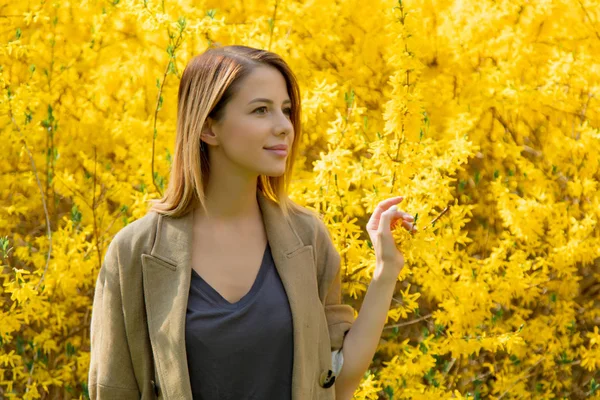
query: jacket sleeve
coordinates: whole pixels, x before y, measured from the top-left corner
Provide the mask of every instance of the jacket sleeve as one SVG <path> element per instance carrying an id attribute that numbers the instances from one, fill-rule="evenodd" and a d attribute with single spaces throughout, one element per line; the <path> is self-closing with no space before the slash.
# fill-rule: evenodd
<path id="1" fill-rule="evenodd" d="M 97 278 L 92 309 L 90 332 L 90 364 L 88 380 L 89 396 L 91 400 L 121 400 L 140 399 L 140 393 L 135 377 L 127 339 L 121 294 L 121 290 L 116 237 L 110 244 Z"/>
<path id="2" fill-rule="evenodd" d="M 342 303 L 341 288 L 341 258 L 332 241 L 329 231 L 323 222 L 319 219 L 318 224 L 318 242 L 319 262 L 322 269 L 321 276 L 321 286 L 320 291 L 324 296 L 324 306 L 329 332 L 332 352 L 342 348 L 344 338 L 346 334 L 350 329 L 354 321 L 354 309 L 349 305 Z"/>

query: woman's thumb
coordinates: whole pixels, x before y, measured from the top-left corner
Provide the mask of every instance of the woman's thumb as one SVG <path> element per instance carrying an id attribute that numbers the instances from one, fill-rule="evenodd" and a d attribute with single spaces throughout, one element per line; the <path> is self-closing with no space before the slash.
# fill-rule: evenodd
<path id="1" fill-rule="evenodd" d="M 391 220 L 398 210 L 398 209 L 397 205 L 392 205 L 389 209 L 383 212 L 380 219 L 378 230 L 380 232 L 391 231 Z"/>

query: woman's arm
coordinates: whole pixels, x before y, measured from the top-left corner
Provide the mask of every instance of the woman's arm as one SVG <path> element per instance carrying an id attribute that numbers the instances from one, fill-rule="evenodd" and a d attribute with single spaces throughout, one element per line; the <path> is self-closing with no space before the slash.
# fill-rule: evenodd
<path id="1" fill-rule="evenodd" d="M 398 210 L 396 205 L 404 198 L 398 197 L 385 200 L 379 203 L 366 226 L 375 249 L 376 259 L 376 266 L 373 277 L 363 301 L 359 315 L 346 335 L 343 344 L 344 361 L 340 374 L 336 380 L 336 400 L 350 400 L 371 362 L 379 341 L 390 305 L 398 275 L 405 264 L 403 255 L 396 246 L 391 230 L 399 221 L 407 230 L 414 231 L 413 217 L 406 213 Z"/>
<path id="2" fill-rule="evenodd" d="M 341 371 L 335 382 L 336 394 L 336 400 L 347 400 L 352 398 L 353 394 L 359 385 L 364 374 L 371 362 L 379 342 L 394 291 L 396 279 L 373 279 L 369 286 L 358 315 L 351 328 L 346 335 L 343 344 L 343 352 L 344 360 Z"/>

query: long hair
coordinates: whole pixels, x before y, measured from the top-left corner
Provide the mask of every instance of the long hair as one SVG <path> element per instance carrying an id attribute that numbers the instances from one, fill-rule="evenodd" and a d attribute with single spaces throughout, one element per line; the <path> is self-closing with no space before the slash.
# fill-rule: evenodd
<path id="1" fill-rule="evenodd" d="M 301 114 L 300 93 L 296 78 L 286 62 L 277 54 L 267 51 L 239 45 L 232 45 L 209 49 L 191 59 L 184 70 L 179 86 L 176 134 L 176 140 L 168 187 L 161 199 L 148 200 L 152 205 L 149 211 L 153 211 L 173 217 L 185 215 L 197 202 L 206 211 L 205 192 L 210 170 L 207 145 L 200 139 L 202 129 L 208 116 L 217 121 L 223 117 L 225 105 L 230 101 L 238 89 L 241 82 L 257 67 L 263 65 L 274 67 L 283 75 L 291 102 L 291 120 L 294 130 L 294 139 L 287 160 L 284 174 L 278 177 L 258 176 L 257 189 L 279 206 L 286 218 L 293 212 L 310 213 L 309 210 L 296 204 L 288 197 L 287 192 L 301 136 Z"/>

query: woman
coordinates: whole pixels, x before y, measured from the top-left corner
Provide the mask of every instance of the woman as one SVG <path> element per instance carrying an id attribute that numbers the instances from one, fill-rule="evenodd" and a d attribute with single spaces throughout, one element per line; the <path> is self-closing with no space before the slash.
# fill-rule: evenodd
<path id="1" fill-rule="evenodd" d="M 383 328 L 396 280 L 405 260 L 392 239 L 391 228 L 399 221 L 406 229 L 413 229 L 411 216 L 396 209 L 402 197 L 389 198 L 378 205 L 366 226 L 376 251 L 377 267 L 357 319 L 350 305 L 341 304 L 340 258 L 320 217 L 288 199 L 286 191 L 300 140 L 300 93 L 293 74 L 285 62 L 274 53 L 243 46 L 212 48 L 188 62 L 179 86 L 177 136 L 169 186 L 163 198 L 155 202 L 148 214 L 120 230 L 109 245 L 97 282 L 92 312 L 89 390 L 91 399 L 350 399 L 372 359 Z"/>

